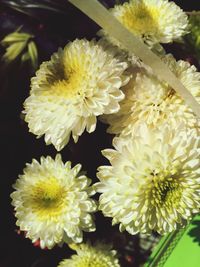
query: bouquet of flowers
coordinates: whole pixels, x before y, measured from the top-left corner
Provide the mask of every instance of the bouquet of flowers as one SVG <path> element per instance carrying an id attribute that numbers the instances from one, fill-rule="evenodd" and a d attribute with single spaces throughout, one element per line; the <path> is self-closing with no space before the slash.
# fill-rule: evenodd
<path id="1" fill-rule="evenodd" d="M 21 175 L 14 177 L 11 197 L 18 230 L 38 248 L 49 254 L 53 251 L 56 255 L 53 263 L 42 262 L 42 266 L 75 267 L 112 267 L 143 266 L 151 251 L 162 235 L 168 234 L 185 227 L 200 210 L 200 73 L 197 69 L 200 62 L 200 17 L 198 12 L 184 12 L 175 2 L 164 0 L 99 1 L 94 0 L 84 1 L 73 0 L 67 1 L 12 1 L 2 0 L 2 4 L 1 75 L 3 96 L 12 86 L 17 87 L 21 84 L 24 90 L 18 99 L 18 122 L 24 135 L 28 134 L 26 153 L 22 156 L 20 168 Z M 75 7 L 78 7 L 103 28 L 101 29 Z M 41 262 L 36 260 L 32 266 L 38 267 Z M 28 162 L 22 172 L 21 168 L 24 162 Z M 13 82 L 9 78 L 15 73 Z M 13 16 L 17 20 L 11 24 Z"/>

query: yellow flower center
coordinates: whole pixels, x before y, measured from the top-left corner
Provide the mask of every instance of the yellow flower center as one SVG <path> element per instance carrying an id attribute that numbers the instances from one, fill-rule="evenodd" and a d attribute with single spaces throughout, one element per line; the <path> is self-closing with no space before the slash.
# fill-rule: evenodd
<path id="1" fill-rule="evenodd" d="M 152 33 L 155 33 L 158 29 L 158 25 L 157 23 L 159 15 L 159 10 L 155 7 L 148 7 L 142 2 L 144 1 L 140 1 L 140 3 L 136 4 L 125 4 L 124 6 L 124 10 L 120 16 L 118 18 L 123 25 L 132 32 L 137 35 L 144 35 L 146 36 Z"/>
<path id="2" fill-rule="evenodd" d="M 74 54 L 76 55 L 72 55 L 66 51 L 65 52 L 63 60 L 63 69 L 64 67 L 63 75 L 62 79 L 57 80 L 53 83 L 48 91 L 48 94 L 53 95 L 60 96 L 69 99 L 75 98 L 73 97 L 77 96 L 84 95 L 84 84 L 85 80 L 87 77 L 86 65 L 85 63 L 87 59 L 85 54 L 80 55 Z"/>
<path id="3" fill-rule="evenodd" d="M 30 200 L 31 202 L 31 206 L 34 211 L 39 217 L 39 218 L 44 219 L 50 217 L 55 217 L 61 213 L 62 212 L 63 204 L 63 199 L 65 198 L 66 194 L 66 190 L 58 183 L 57 179 L 53 178 L 49 178 L 48 181 L 41 181 L 37 183 L 33 186 Z"/>
<path id="4" fill-rule="evenodd" d="M 179 186 L 179 181 L 177 181 L 175 177 L 170 176 L 168 177 L 162 176 L 158 173 L 154 173 L 152 172 L 153 179 L 152 181 L 153 187 L 151 191 L 151 196 L 152 194 L 151 201 L 152 205 L 156 206 L 169 208 L 173 207 L 177 207 L 179 205 L 182 194 L 182 187 Z"/>
<path id="5" fill-rule="evenodd" d="M 92 256 L 84 257 L 80 260 L 76 266 L 77 267 L 111 267 L 110 260 L 106 257 L 102 255 L 90 255 Z"/>

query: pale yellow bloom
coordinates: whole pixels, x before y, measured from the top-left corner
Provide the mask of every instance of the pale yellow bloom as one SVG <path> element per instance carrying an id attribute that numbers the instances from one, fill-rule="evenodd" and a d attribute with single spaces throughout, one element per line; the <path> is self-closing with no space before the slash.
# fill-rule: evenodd
<path id="1" fill-rule="evenodd" d="M 133 71 L 133 76 L 129 83 L 122 89 L 125 95 L 125 99 L 120 104 L 120 111 L 112 115 L 107 115 L 102 117 L 102 120 L 111 125 L 108 129 L 108 133 L 120 134 L 124 135 L 130 134 L 134 134 L 135 127 L 142 122 L 147 123 L 150 127 L 154 128 L 166 122 L 170 124 L 172 128 L 176 128 L 177 124 L 183 123 L 192 129 L 199 128 L 199 120 L 193 112 L 190 107 L 186 105 L 184 101 L 178 94 L 178 93 L 165 83 L 160 81 L 151 73 L 141 68 L 139 68 Z M 180 80 L 196 99 L 200 105 L 200 74 L 193 65 L 192 66 L 187 62 L 181 60 L 177 61 L 170 55 L 168 55 L 162 58 L 164 62 L 168 65 L 171 70 Z"/>
<path id="2" fill-rule="evenodd" d="M 39 137 L 45 135 L 46 144 L 53 144 L 57 150 L 60 150 L 68 143 L 71 133 L 75 142 L 76 142 L 85 129 L 90 133 L 94 131 L 96 127 L 96 117 L 102 114 L 110 114 L 118 111 L 120 107 L 119 103 L 124 97 L 120 87 L 126 84 L 128 80 L 128 76 L 123 73 L 127 67 L 127 63 L 119 60 L 115 58 L 112 52 L 104 50 L 102 46 L 94 41 L 88 41 L 84 39 L 82 40 L 76 40 L 67 44 L 63 50 L 59 48 L 58 52 L 53 54 L 50 61 L 45 62 L 41 65 L 34 78 L 32 77 L 30 97 L 27 98 L 24 105 L 25 121 L 28 122 L 29 130 Z"/>
<path id="3" fill-rule="evenodd" d="M 100 180 L 96 185 L 97 191 L 102 193 L 99 200 L 100 204 L 99 208 L 105 216 L 113 218 L 113 224 L 120 223 L 120 231 L 127 230 L 130 234 L 143 233 L 149 233 L 154 230 L 161 234 L 167 233 L 172 231 L 183 225 L 192 218 L 194 213 L 199 213 L 200 203 L 200 139 L 193 132 L 185 129 L 181 125 L 175 129 L 172 129 L 166 125 L 156 130 L 149 129 L 145 124 L 141 124 L 135 133 L 135 138 L 115 137 L 113 144 L 115 149 L 109 149 L 103 150 L 103 154 L 110 162 L 111 166 L 103 166 L 99 167 L 97 175 Z"/>
<path id="4" fill-rule="evenodd" d="M 187 16 L 174 2 L 165 0 L 131 0 L 128 2 L 126 2 L 122 5 L 117 5 L 109 11 L 131 32 L 135 35 L 143 39 L 147 44 L 162 43 L 169 43 L 187 33 L 188 21 Z M 109 41 L 120 46 L 120 44 L 112 37 L 103 32 L 103 33 Z"/>
<path id="5" fill-rule="evenodd" d="M 96 209 L 96 203 L 89 197 L 93 192 L 89 186 L 91 181 L 84 175 L 79 174 L 81 167 L 80 163 L 71 169 L 71 162 L 63 163 L 60 155 L 57 155 L 54 161 L 51 157 L 41 157 L 41 163 L 40 163 L 34 159 L 31 164 L 27 164 L 23 175 L 20 175 L 14 186 L 15 191 L 11 194 L 12 204 L 15 208 L 15 215 L 17 218 L 17 224 L 20 228 L 20 230 L 26 232 L 26 236 L 34 242 L 39 239 L 42 248 L 46 247 L 51 248 L 56 244 L 64 241 L 67 242 L 82 242 L 82 231 L 95 231 L 95 226 L 90 213 L 94 212 Z"/>
<path id="6" fill-rule="evenodd" d="M 119 262 L 116 256 L 116 252 L 115 250 L 111 250 L 111 246 L 101 243 L 96 243 L 95 245 L 85 244 L 77 245 L 72 247 L 77 251 L 77 255 L 73 255 L 70 259 L 63 260 L 58 266 L 59 267 L 111 267 L 120 267 Z"/>

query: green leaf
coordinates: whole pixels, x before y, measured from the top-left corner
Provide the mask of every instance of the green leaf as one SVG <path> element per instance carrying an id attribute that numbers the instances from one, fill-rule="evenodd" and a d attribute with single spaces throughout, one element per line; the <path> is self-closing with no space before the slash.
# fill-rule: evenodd
<path id="1" fill-rule="evenodd" d="M 50 0 L 34 0 L 36 1 L 30 0 L 17 0 L 13 1 L 7 0 L 2 0 L 2 3 L 7 6 L 14 9 L 29 15 L 34 15 L 34 10 L 40 9 L 41 10 L 46 10 L 58 13 L 66 14 L 67 10 L 66 4 L 66 0 L 56 0 L 58 1 Z"/>
<path id="2" fill-rule="evenodd" d="M 3 46 L 7 46 L 16 42 L 25 42 L 29 40 L 29 39 L 33 37 L 34 36 L 27 33 L 24 33 L 14 32 L 12 33 L 11 33 L 4 37 L 4 38 L 1 42 L 1 43 Z"/>
<path id="3" fill-rule="evenodd" d="M 32 65 L 34 69 L 37 69 L 38 65 L 38 55 L 37 48 L 34 42 L 32 41 L 31 40 L 28 44 L 28 51 Z"/>
<path id="4" fill-rule="evenodd" d="M 10 63 L 18 57 L 22 52 L 26 46 L 26 42 L 17 42 L 12 44 L 6 49 L 6 53 L 4 54 L 2 60 L 3 58 L 3 62 L 4 60 L 6 64 Z"/>
<path id="5" fill-rule="evenodd" d="M 30 60 L 30 56 L 28 52 L 24 53 L 23 53 L 21 57 L 22 64 L 23 63 L 27 61 Z"/>

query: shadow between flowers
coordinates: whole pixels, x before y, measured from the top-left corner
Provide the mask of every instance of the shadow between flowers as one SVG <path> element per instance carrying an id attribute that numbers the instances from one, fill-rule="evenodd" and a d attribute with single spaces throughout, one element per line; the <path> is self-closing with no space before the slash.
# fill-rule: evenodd
<path id="1" fill-rule="evenodd" d="M 195 217 L 195 220 L 191 222 L 192 226 L 192 228 L 193 229 L 189 230 L 188 234 L 193 240 L 193 242 L 198 243 L 199 247 L 200 245 L 200 216 L 196 219 Z"/>

